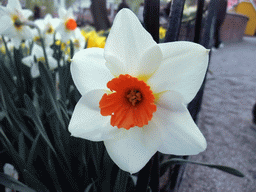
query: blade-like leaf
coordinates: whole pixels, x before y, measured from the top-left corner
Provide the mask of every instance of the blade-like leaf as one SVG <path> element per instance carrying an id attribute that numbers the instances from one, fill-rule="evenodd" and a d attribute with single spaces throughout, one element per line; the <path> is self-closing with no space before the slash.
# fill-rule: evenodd
<path id="1" fill-rule="evenodd" d="M 23 96 L 25 92 L 23 91 L 26 90 L 26 86 L 24 82 L 23 77 L 22 69 L 23 65 L 21 61 L 22 57 L 23 57 L 20 49 L 13 48 L 15 49 L 13 49 L 14 55 L 14 64 L 16 65 L 17 75 L 17 90 L 18 88 L 17 92 L 19 96 L 19 101 L 21 106 L 24 106 L 24 100 Z"/>
<path id="2" fill-rule="evenodd" d="M 48 145 L 56 155 L 56 152 L 49 139 L 47 135 L 43 125 L 41 121 L 36 112 L 36 110 L 30 98 L 25 94 L 24 97 L 26 107 L 30 116 L 34 122 L 36 126 L 36 127 L 41 134 L 44 139 Z"/>
<path id="3" fill-rule="evenodd" d="M 24 126 L 24 124 L 23 120 L 20 115 L 15 105 L 7 92 L 6 86 L 4 84 L 0 84 L 0 88 L 1 102 L 3 103 L 3 107 L 6 112 L 7 112 L 7 116 L 6 116 L 10 124 L 10 125 L 14 125 L 12 127 L 16 128 L 15 132 L 19 131 L 16 129 L 21 128 L 20 129 L 27 137 L 29 139 L 32 141 L 33 141 L 33 138 L 30 132 L 26 126 Z M 7 94 L 4 94 L 5 93 Z M 11 118 L 12 117 L 14 118 Z"/>
<path id="4" fill-rule="evenodd" d="M 24 136 L 23 132 L 20 132 L 18 140 L 19 153 L 20 157 L 24 160 L 22 161 L 25 161 L 26 155 L 26 147 L 25 143 Z"/>
<path id="5" fill-rule="evenodd" d="M 6 112 L 4 111 L 0 111 L 0 121 L 2 121 L 5 116 L 6 118 Z"/>
<path id="6" fill-rule="evenodd" d="M 90 192 L 93 187 L 93 192 L 96 192 L 97 191 L 95 186 L 95 182 L 97 181 L 93 181 L 92 183 L 87 186 L 84 192 Z M 93 179 L 92 178 L 92 180 L 93 180 Z"/>
<path id="7" fill-rule="evenodd" d="M 13 89 L 16 89 L 17 88 L 15 83 L 7 67 L 2 63 L 0 63 L 0 77 L 2 81 L 6 86 L 10 94 L 11 92 L 12 94 Z"/>
<path id="8" fill-rule="evenodd" d="M 51 152 L 49 148 L 47 148 L 47 159 L 48 159 L 47 163 L 48 171 L 55 187 L 56 191 L 60 191 L 58 192 L 64 191 L 61 188 L 61 186 L 58 180 L 58 176 L 55 169 L 54 163 L 51 156 Z"/>
<path id="9" fill-rule="evenodd" d="M 160 165 L 160 172 L 167 166 L 169 166 L 173 164 L 184 164 L 188 163 L 200 165 L 205 166 L 212 168 L 215 168 L 230 174 L 240 177 L 244 177 L 244 174 L 237 170 L 233 168 L 226 166 L 210 164 L 197 162 L 192 161 L 183 159 L 175 158 L 168 160 L 164 162 Z"/>
<path id="10" fill-rule="evenodd" d="M 41 135 L 42 134 L 38 133 L 33 143 L 28 156 L 27 162 L 28 166 L 31 166 L 33 161 L 36 157 L 37 153 L 38 150 L 35 149 L 38 149 L 39 141 Z"/>
<path id="11" fill-rule="evenodd" d="M 47 70 L 44 64 L 40 61 L 38 63 L 39 67 L 40 75 L 43 82 L 43 84 L 44 86 L 49 88 L 51 94 L 55 96 L 56 95 L 55 88 L 55 81 L 54 83 L 53 79 L 52 75 L 51 75 L 49 70 Z M 56 97 L 54 97 L 54 100 L 56 100 Z"/>
<path id="12" fill-rule="evenodd" d="M 40 73 L 44 88 L 45 88 L 46 94 L 49 100 L 45 106 L 48 113 L 52 112 L 52 109 L 54 109 L 54 110 L 57 115 L 57 117 L 63 128 L 65 127 L 64 121 L 63 120 L 62 115 L 58 106 L 56 103 L 57 99 L 56 98 L 56 94 L 55 87 L 54 87 L 52 78 L 50 74 L 49 70 L 47 70 L 43 64 L 44 63 L 39 62 L 39 67 Z M 50 104 L 52 105 L 49 105 Z"/>
<path id="13" fill-rule="evenodd" d="M 0 172 L 0 184 L 1 184 L 11 189 L 12 189 L 23 192 L 36 192 L 36 191 L 29 187 L 19 181 L 8 175 Z"/>
<path id="14" fill-rule="evenodd" d="M 125 172 L 120 169 L 119 168 L 116 180 L 114 186 L 113 191 L 124 192 L 128 191 L 127 190 L 127 186 L 129 175 L 129 173 L 127 172 Z"/>
<path id="15" fill-rule="evenodd" d="M 6 136 L 1 127 L 0 128 L 0 137 L 4 147 L 6 148 L 13 159 L 18 169 L 18 172 L 22 174 L 26 182 L 27 183 L 38 191 L 49 191 L 35 176 L 35 170 L 33 170 L 30 166 L 26 166 L 25 163 L 14 148 L 9 140 Z"/>

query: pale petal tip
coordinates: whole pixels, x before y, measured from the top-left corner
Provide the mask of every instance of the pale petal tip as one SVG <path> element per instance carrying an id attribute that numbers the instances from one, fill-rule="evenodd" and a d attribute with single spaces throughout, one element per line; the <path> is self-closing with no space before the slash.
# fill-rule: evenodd
<path id="1" fill-rule="evenodd" d="M 203 137 L 200 142 L 199 144 L 199 148 L 200 148 L 198 152 L 199 153 L 205 151 L 207 147 L 207 143 L 205 138 Z"/>
<path id="2" fill-rule="evenodd" d="M 206 53 L 208 54 L 211 50 L 210 49 L 206 49 Z"/>

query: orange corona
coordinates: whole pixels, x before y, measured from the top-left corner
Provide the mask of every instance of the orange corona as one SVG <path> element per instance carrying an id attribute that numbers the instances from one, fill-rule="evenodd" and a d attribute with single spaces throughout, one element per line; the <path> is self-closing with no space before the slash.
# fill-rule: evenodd
<path id="1" fill-rule="evenodd" d="M 77 24 L 75 20 L 71 18 L 67 20 L 65 24 L 66 28 L 66 29 L 71 30 L 75 30 L 77 26 Z"/>
<path id="2" fill-rule="evenodd" d="M 153 114 L 156 110 L 156 106 L 154 103 L 155 98 L 152 91 L 151 91 L 149 86 L 145 82 L 138 79 L 127 74 L 125 74 L 113 79 L 107 83 L 107 87 L 114 93 L 108 94 L 104 94 L 99 102 L 99 106 L 101 110 L 101 115 L 106 116 L 111 116 L 110 124 L 119 128 L 124 128 L 128 130 L 131 128 L 136 126 L 141 127 L 148 124 L 148 122 L 153 118 Z"/>

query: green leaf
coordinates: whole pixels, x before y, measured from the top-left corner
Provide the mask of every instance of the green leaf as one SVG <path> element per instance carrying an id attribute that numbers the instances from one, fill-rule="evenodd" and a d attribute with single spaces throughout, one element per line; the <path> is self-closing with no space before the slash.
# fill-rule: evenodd
<path id="1" fill-rule="evenodd" d="M 2 121 L 5 116 L 6 118 L 6 112 L 4 111 L 0 111 L 0 121 Z"/>
<path id="2" fill-rule="evenodd" d="M 13 49 L 14 55 L 14 62 L 15 60 L 14 64 L 16 65 L 17 75 L 17 90 L 18 88 L 17 92 L 19 96 L 20 101 L 20 105 L 23 106 L 24 104 L 23 96 L 25 92 L 23 91 L 26 90 L 26 86 L 23 79 L 23 71 L 22 69 L 23 65 L 21 61 L 22 57 L 23 57 L 20 49 L 13 48 L 15 49 Z"/>
<path id="3" fill-rule="evenodd" d="M 53 82 L 53 78 L 50 72 L 40 60 L 38 63 L 39 67 L 40 75 L 43 82 L 43 85 L 48 88 L 49 88 L 51 94 L 54 96 L 56 95 L 55 87 L 55 83 Z M 54 97 L 54 100 L 56 100 L 56 97 Z"/>
<path id="4" fill-rule="evenodd" d="M 15 134 L 17 134 L 17 128 L 21 128 L 20 129 L 27 137 L 29 139 L 32 141 L 33 141 L 33 137 L 30 132 L 26 126 L 24 126 L 23 120 L 20 115 L 16 107 L 11 98 L 7 93 L 6 87 L 4 84 L 0 84 L 0 90 L 1 99 L 2 104 L 3 102 L 3 107 L 6 112 L 7 112 L 6 116 L 12 128 L 13 127 L 14 127 L 13 132 Z M 11 118 L 12 117 L 14 118 Z"/>
<path id="5" fill-rule="evenodd" d="M 28 156 L 27 162 L 28 166 L 31 166 L 33 162 L 33 161 L 38 153 L 38 151 L 41 149 L 38 149 L 39 141 L 41 135 L 42 134 L 38 133 L 33 143 Z"/>
<path id="6" fill-rule="evenodd" d="M 52 109 L 54 109 L 54 110 L 57 115 L 57 117 L 63 128 L 65 127 L 64 121 L 63 120 L 62 115 L 58 106 L 56 103 L 57 102 L 56 95 L 55 86 L 54 88 L 53 80 L 50 74 L 49 70 L 47 70 L 43 64 L 44 63 L 39 62 L 39 68 L 42 82 L 46 92 L 47 98 L 48 96 L 49 104 L 48 101 L 46 106 L 45 104 L 46 109 L 48 113 L 52 112 Z M 49 105 L 50 104 L 52 105 Z"/>
<path id="7" fill-rule="evenodd" d="M 64 191 L 61 188 L 61 186 L 58 180 L 58 176 L 56 172 L 54 163 L 51 156 L 51 152 L 49 148 L 47 148 L 47 160 L 48 158 L 47 165 L 49 174 L 52 180 L 55 187 L 56 191 Z"/>
<path id="8" fill-rule="evenodd" d="M 29 97 L 25 94 L 24 97 L 26 107 L 30 116 L 35 124 L 36 127 L 41 134 L 44 139 L 48 145 L 52 150 L 56 155 L 56 152 L 49 139 L 47 135 L 43 125 L 40 119 L 37 114 L 36 110 L 32 102 Z"/>
<path id="9" fill-rule="evenodd" d="M 164 170 L 166 166 L 169 166 L 173 164 L 184 164 L 188 163 L 200 165 L 205 166 L 212 168 L 218 169 L 227 173 L 240 177 L 244 177 L 244 174 L 237 170 L 233 168 L 226 166 L 210 164 L 203 163 L 197 162 L 192 161 L 183 159 L 175 158 L 168 160 L 162 163 L 161 162 L 160 168 L 160 172 L 162 172 L 163 168 Z"/>
<path id="10" fill-rule="evenodd" d="M 23 174 L 27 183 L 29 183 L 32 187 L 36 189 L 36 191 L 40 191 L 49 192 L 49 191 L 46 187 L 46 186 L 41 183 L 35 176 L 36 175 L 32 175 L 27 169 L 24 169 L 23 172 Z"/>
<path id="11" fill-rule="evenodd" d="M 24 160 L 22 161 L 25 161 L 26 155 L 26 147 L 25 143 L 24 136 L 23 132 L 20 132 L 18 140 L 18 142 L 19 146 L 18 144 L 19 153 L 20 157 Z"/>
<path id="12" fill-rule="evenodd" d="M 69 123 L 70 121 L 70 117 L 69 117 L 67 109 L 63 101 L 62 100 L 58 100 L 59 105 L 64 117 L 65 117 L 65 122 Z"/>
<path id="13" fill-rule="evenodd" d="M 26 182 L 38 191 L 45 191 L 45 192 L 49 191 L 35 176 L 35 170 L 33 170 L 30 166 L 26 166 L 25 163 L 14 148 L 9 140 L 6 136 L 1 127 L 0 128 L 0 137 L 2 142 L 4 146 L 11 156 L 15 163 L 15 164 L 18 168 L 18 172 L 23 174 L 23 176 Z"/>
<path id="14" fill-rule="evenodd" d="M 128 191 L 127 190 L 127 186 L 129 175 L 129 173 L 127 172 L 125 172 L 120 169 L 119 168 L 116 180 L 114 186 L 113 191 L 124 192 Z"/>
<path id="15" fill-rule="evenodd" d="M 12 189 L 23 192 L 36 192 L 36 191 L 29 187 L 19 181 L 8 175 L 0 172 L 0 184 L 4 185 L 4 186 L 9 188 Z"/>
<path id="16" fill-rule="evenodd" d="M 5 84 L 7 88 L 9 93 L 12 93 L 14 90 L 15 89 L 17 88 L 15 83 L 13 79 L 11 74 L 6 66 L 1 62 L 0 65 L 0 78 L 1 78 L 3 83 Z"/>
<path id="17" fill-rule="evenodd" d="M 87 186 L 84 192 L 90 192 L 90 191 L 92 188 L 93 186 L 93 192 L 96 192 L 97 191 L 95 186 L 95 182 L 97 181 L 93 181 L 92 183 Z M 93 179 L 92 178 L 92 180 L 93 180 Z"/>

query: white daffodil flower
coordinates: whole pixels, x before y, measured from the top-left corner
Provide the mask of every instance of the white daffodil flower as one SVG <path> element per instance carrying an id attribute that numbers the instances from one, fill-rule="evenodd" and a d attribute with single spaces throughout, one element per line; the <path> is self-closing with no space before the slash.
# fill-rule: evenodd
<path id="1" fill-rule="evenodd" d="M 149 33 L 143 27 L 134 13 L 127 9 L 122 9 L 116 16 L 104 49 L 98 48 L 83 49 L 74 55 L 71 65 L 71 73 L 75 84 L 82 96 L 75 108 L 69 126 L 69 130 L 73 136 L 95 141 L 104 141 L 107 151 L 114 162 L 123 170 L 131 173 L 135 173 L 142 169 L 154 154 L 158 151 L 165 154 L 184 155 L 194 155 L 206 150 L 206 140 L 191 117 L 186 107 L 189 102 L 195 97 L 203 81 L 207 68 L 209 56 L 209 51 L 202 46 L 191 42 L 177 42 L 157 44 Z"/>
<path id="2" fill-rule="evenodd" d="M 23 58 L 22 61 L 23 63 L 29 67 L 31 67 L 31 76 L 34 78 L 36 78 L 40 76 L 39 68 L 38 64 L 38 60 L 39 61 L 45 62 L 45 60 L 42 47 L 36 44 L 34 44 L 31 55 Z M 53 53 L 53 50 L 49 48 L 46 48 L 46 52 L 49 64 L 50 71 L 51 70 L 53 70 L 58 67 L 57 61 L 52 57 Z M 37 62 L 36 62 L 34 58 L 35 58 L 36 56 Z"/>
<path id="3" fill-rule="evenodd" d="M 32 15 L 33 14 L 31 10 L 26 9 L 22 9 L 19 0 L 8 0 L 8 3 L 6 7 L 0 6 L 0 24 L 1 22 L 0 29 L 0 34 L 12 38 L 12 42 L 14 43 L 15 48 L 19 48 L 20 44 L 23 39 L 31 39 L 32 37 L 31 29 L 27 26 L 23 25 L 24 22 L 28 21 L 28 17 Z"/>
<path id="4" fill-rule="evenodd" d="M 51 18 L 53 17 L 49 14 L 47 14 L 44 19 L 39 19 L 35 21 L 35 23 L 39 28 L 43 37 L 45 40 L 45 45 L 48 46 L 52 45 L 54 40 L 54 33 L 56 29 L 60 22 L 60 19 L 58 18 Z M 34 38 L 36 41 L 38 36 L 39 37 L 38 33 L 38 31 L 34 37 Z"/>
<path id="5" fill-rule="evenodd" d="M 18 173 L 14 167 L 14 166 L 8 163 L 5 163 L 3 167 L 3 169 L 4 173 L 12 177 L 16 180 L 18 180 L 19 176 L 18 177 Z M 15 191 L 11 189 L 6 187 L 5 190 L 5 192 L 12 192 Z"/>
<path id="6" fill-rule="evenodd" d="M 63 7 L 59 9 L 58 12 L 60 20 L 60 22 L 56 30 L 57 31 L 60 33 L 62 42 L 66 43 L 67 42 L 74 37 L 75 37 L 75 31 L 77 27 L 77 25 L 76 21 L 74 17 L 72 8 L 70 8 L 67 10 Z"/>
<path id="7" fill-rule="evenodd" d="M 72 40 L 73 44 L 74 44 L 74 49 L 76 53 L 78 51 L 85 48 L 85 42 L 86 44 L 85 38 L 82 34 L 80 29 L 78 27 L 75 31 L 75 36 Z"/>

